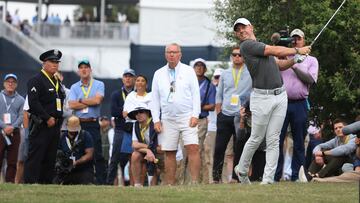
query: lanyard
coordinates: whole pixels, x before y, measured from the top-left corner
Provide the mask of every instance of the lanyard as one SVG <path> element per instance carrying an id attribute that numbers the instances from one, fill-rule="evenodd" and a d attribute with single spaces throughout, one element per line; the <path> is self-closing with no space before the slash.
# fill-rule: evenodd
<path id="1" fill-rule="evenodd" d="M 93 81 L 91 78 L 90 84 L 86 92 L 85 89 L 83 85 L 82 84 L 82 89 L 84 96 L 84 98 L 88 98 L 90 92 L 92 87 Z"/>
<path id="2" fill-rule="evenodd" d="M 233 75 L 235 89 L 237 89 L 239 81 L 240 81 L 240 77 L 243 69 L 242 67 L 238 72 L 237 76 L 235 76 L 235 70 L 233 67 L 232 72 L 232 77 Z"/>
<path id="3" fill-rule="evenodd" d="M 7 104 L 6 99 L 4 93 L 2 93 L 2 95 L 4 102 L 6 106 L 6 111 L 9 112 L 11 106 L 14 102 L 15 101 L 15 97 L 12 99 L 9 105 Z"/>
<path id="4" fill-rule="evenodd" d="M 145 143 L 145 133 L 146 131 L 149 127 L 149 125 L 152 119 L 150 118 L 149 117 L 144 127 L 140 127 L 140 134 L 143 142 Z"/>
<path id="5" fill-rule="evenodd" d="M 51 84 L 55 87 L 56 91 L 57 95 L 58 94 L 59 84 L 58 80 L 56 78 L 56 86 L 53 81 L 46 72 L 42 69 L 41 72 L 47 77 Z"/>
<path id="6" fill-rule="evenodd" d="M 65 135 L 66 141 L 66 143 L 68 147 L 71 151 L 73 150 L 73 146 L 71 144 L 70 139 L 66 136 Z M 78 133 L 75 138 L 74 143 L 76 143 L 76 141 L 77 141 L 79 137 L 79 133 Z"/>
<path id="7" fill-rule="evenodd" d="M 170 82 L 176 81 L 176 75 L 175 68 L 173 69 L 169 68 L 169 74 Z"/>
<path id="8" fill-rule="evenodd" d="M 122 89 L 122 96 L 124 103 L 126 99 L 126 98 L 128 94 L 129 93 L 125 94 L 125 90 L 126 91 L 124 87 Z"/>

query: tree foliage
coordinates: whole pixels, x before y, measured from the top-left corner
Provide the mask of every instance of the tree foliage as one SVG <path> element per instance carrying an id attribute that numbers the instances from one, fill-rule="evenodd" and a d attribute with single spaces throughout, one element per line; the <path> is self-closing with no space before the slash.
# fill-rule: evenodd
<path id="1" fill-rule="evenodd" d="M 351 120 L 356 116 L 360 114 L 360 10 L 360 1 L 356 0 L 348 0 L 332 20 L 313 46 L 311 55 L 317 57 L 319 64 L 319 77 L 316 85 L 311 88 L 309 100 L 313 109 L 312 114 L 316 114 L 321 120 L 328 119 L 330 114 L 333 117 L 344 116 Z M 242 17 L 248 18 L 254 27 L 257 38 L 265 43 L 269 43 L 271 34 L 279 30 L 287 27 L 291 30 L 295 28 L 301 28 L 305 33 L 308 44 L 314 39 L 342 2 L 342 0 L 324 0 L 320 1 L 304 0 L 216 0 L 214 14 L 215 18 L 223 27 L 219 27 L 219 31 L 230 41 L 236 41 L 232 31 L 232 26 L 237 18 Z"/>

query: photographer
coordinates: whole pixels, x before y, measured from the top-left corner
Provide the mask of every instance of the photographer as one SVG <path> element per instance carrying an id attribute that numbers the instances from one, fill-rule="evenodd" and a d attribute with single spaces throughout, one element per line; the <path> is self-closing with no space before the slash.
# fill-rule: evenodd
<path id="1" fill-rule="evenodd" d="M 315 157 L 309 168 L 308 172 L 301 167 L 299 173 L 299 180 L 302 182 L 306 182 L 310 181 L 314 178 L 320 178 L 332 176 L 337 175 L 344 163 L 352 163 L 353 161 L 351 155 L 353 155 L 355 151 L 357 146 L 355 143 L 355 135 L 351 134 L 345 136 L 342 130 L 346 123 L 339 119 L 334 120 L 334 129 L 336 137 L 324 143 L 318 145 L 314 148 L 313 153 Z"/>
<path id="2" fill-rule="evenodd" d="M 56 176 L 54 182 L 60 184 L 92 184 L 94 179 L 93 162 L 92 163 L 94 150 L 93 143 L 91 136 L 87 131 L 81 130 L 79 118 L 75 116 L 71 116 L 68 120 L 67 127 L 68 130 L 63 132 L 60 139 L 55 167 L 56 171 Z"/>

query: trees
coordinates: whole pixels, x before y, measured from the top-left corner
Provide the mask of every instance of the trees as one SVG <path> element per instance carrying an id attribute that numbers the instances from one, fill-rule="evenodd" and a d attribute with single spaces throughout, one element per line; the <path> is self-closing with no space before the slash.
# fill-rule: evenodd
<path id="1" fill-rule="evenodd" d="M 317 108 L 314 108 L 311 114 L 317 114 L 322 121 L 333 114 L 333 118 L 339 116 L 345 116 L 351 120 L 357 115 L 360 115 L 360 20 L 360 1 L 352 0 L 347 1 L 312 47 L 312 55 L 316 56 L 319 61 L 319 76 L 317 84 L 311 89 L 310 100 L 312 107 L 323 107 L 321 111 Z M 271 0 L 267 1 L 259 0 L 216 0 L 214 13 L 215 19 L 224 27 L 219 27 L 219 32 L 225 36 L 229 41 L 234 41 L 232 30 L 232 24 L 239 17 L 246 17 L 251 21 L 254 27 L 257 38 L 269 44 L 271 34 L 289 25 L 290 31 L 295 28 L 300 28 L 305 32 L 308 45 L 312 41 L 342 2 L 342 0 L 324 0 L 320 1 L 302 0 Z"/>

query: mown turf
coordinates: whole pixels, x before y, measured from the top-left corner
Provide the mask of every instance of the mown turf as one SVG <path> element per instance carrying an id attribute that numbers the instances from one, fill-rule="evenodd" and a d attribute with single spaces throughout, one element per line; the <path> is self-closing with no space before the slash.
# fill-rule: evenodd
<path id="1" fill-rule="evenodd" d="M 237 184 L 209 185 L 176 186 L 175 187 L 163 186 L 138 188 L 130 187 L 94 186 L 69 186 L 47 185 L 26 185 L 0 184 L 0 203 L 15 202 L 32 202 L 36 203 L 65 202 L 82 202 L 86 203 L 97 202 L 137 202 L 146 203 L 154 202 L 158 203 L 163 202 L 177 202 L 181 203 L 198 202 L 212 202 L 216 203 L 225 202 L 232 202 L 236 203 L 245 202 L 280 202 L 299 202 L 303 203 L 308 202 L 324 202 L 328 203 L 333 202 L 339 203 L 342 202 L 346 203 L 359 202 L 359 183 L 307 183 L 309 184 L 284 182 L 279 184 L 269 185 L 260 185 L 256 183 L 251 185 L 242 186 Z"/>

